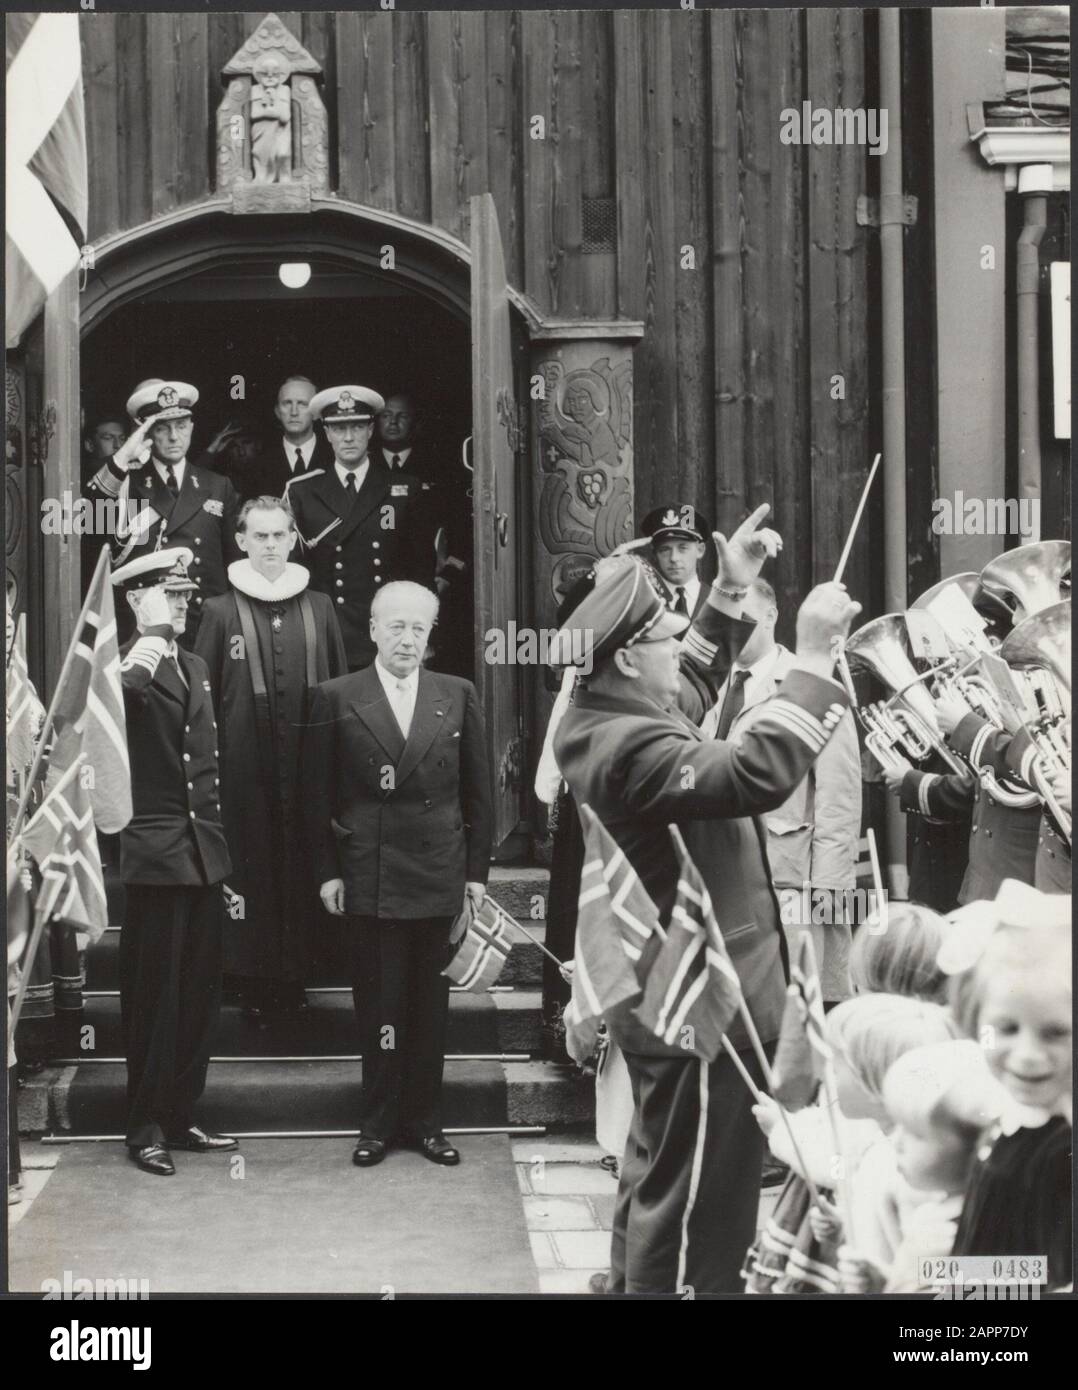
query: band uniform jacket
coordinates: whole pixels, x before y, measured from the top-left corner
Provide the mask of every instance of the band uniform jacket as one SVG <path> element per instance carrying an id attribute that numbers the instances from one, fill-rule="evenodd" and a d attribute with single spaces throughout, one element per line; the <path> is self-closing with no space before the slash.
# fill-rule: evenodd
<path id="1" fill-rule="evenodd" d="M 287 446 L 282 435 L 252 464 L 250 479 L 245 496 L 250 497 L 262 496 L 283 497 L 293 479 L 313 470 L 331 468 L 334 458 L 332 447 L 321 433 L 316 432 L 316 440 L 309 464 L 296 469 L 290 466 L 288 459 L 295 454 L 294 446 Z"/>
<path id="2" fill-rule="evenodd" d="M 193 646 L 203 601 L 228 591 L 227 566 L 241 556 L 235 540 L 240 500 L 229 478 L 187 461 L 179 494 L 173 499 L 152 461 L 126 475 L 130 477 L 129 499 L 132 504 L 145 503 L 150 509 L 144 515 L 151 520 L 143 529 L 137 523 L 127 538 L 109 535 L 114 567 L 152 551 L 177 546 L 189 547 L 194 555 L 188 573 L 200 586 L 192 595 L 187 627 L 180 640 L 187 647 Z M 93 478 L 85 491 L 90 498 L 118 499 L 125 474 L 108 462 Z"/>
<path id="3" fill-rule="evenodd" d="M 121 833 L 121 878 L 126 885 L 212 885 L 224 879 L 231 867 L 221 815 L 216 721 L 208 672 L 201 658 L 177 646 L 177 657 L 187 689 L 166 657 L 167 639 L 151 631 L 121 648 L 121 672 L 132 780 L 133 816 Z"/>
<path id="4" fill-rule="evenodd" d="M 382 584 L 403 579 L 429 584 L 431 574 L 416 553 L 417 510 L 423 487 L 416 475 L 376 467 L 372 460 L 358 495 L 352 498 L 340 483 L 334 464 L 292 478 L 286 494 L 294 513 L 303 553 L 297 557 L 311 572 L 310 588 L 328 595 L 335 606 L 350 668 L 354 669 L 373 660 L 375 649 L 369 630 L 370 605 Z"/>
<path id="5" fill-rule="evenodd" d="M 861 823 L 862 793 L 860 750 L 852 712 L 847 712 L 801 783 L 781 805 L 763 817 L 768 831 L 769 858 L 775 885 L 801 889 L 804 885 L 834 891 L 854 888 Z M 730 729 L 730 740 L 737 741 L 758 715 L 766 701 L 777 695 L 796 658 L 789 650 L 779 644 L 776 659 L 770 670 L 751 685 L 751 692 Z M 727 691 L 728 680 L 720 692 L 716 708 L 720 710 Z"/>
<path id="6" fill-rule="evenodd" d="M 454 916 L 461 910 L 466 881 L 487 882 L 492 838 L 492 795 L 483 721 L 476 688 L 467 680 L 421 669 L 409 737 L 405 740 L 373 665 L 314 687 L 304 754 L 305 796 L 320 882 L 343 878 L 347 915 L 406 920 Z"/>
<path id="7" fill-rule="evenodd" d="M 666 924 L 674 907 L 679 869 L 667 825 L 676 823 L 704 880 L 753 1019 L 764 1042 L 777 1038 L 785 995 L 786 969 L 779 905 L 771 882 L 763 814 L 782 805 L 825 747 L 850 702 L 839 684 L 795 669 L 786 678 L 781 695 L 770 702 L 737 745 L 708 739 L 680 709 L 666 710 L 630 692 L 615 695 L 580 689 L 555 735 L 555 756 L 578 806 L 588 805 L 627 855 Z M 735 654 L 751 632 L 751 624 L 732 620 L 709 606 L 701 610 L 682 647 L 713 667 L 723 647 Z M 684 1050 L 664 1045 L 625 1012 L 612 1010 L 606 1019 L 612 1035 L 626 1053 L 685 1058 Z M 655 939 L 646 946 L 636 969 L 643 979 L 660 945 Z M 728 1034 L 736 1048 L 749 1044 L 740 1020 Z M 714 641 L 700 637 L 700 621 L 709 623 Z"/>
<path id="8" fill-rule="evenodd" d="M 994 898 L 1004 879 L 1014 878 L 1031 885 L 1034 881 L 1041 812 L 1039 804 L 1027 809 L 1007 807 L 998 802 L 973 773 L 930 774 L 915 769 L 905 774 L 901 785 L 900 808 L 937 820 L 957 820 L 972 807 L 968 864 L 958 897 L 959 904 Z M 956 752 L 969 754 L 982 721 L 971 715 L 960 721 L 947 740 Z"/>

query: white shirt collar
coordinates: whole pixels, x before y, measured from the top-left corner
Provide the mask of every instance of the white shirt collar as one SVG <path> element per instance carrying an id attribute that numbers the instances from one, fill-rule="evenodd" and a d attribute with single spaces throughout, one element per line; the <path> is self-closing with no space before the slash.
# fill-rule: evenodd
<path id="1" fill-rule="evenodd" d="M 295 456 L 297 447 L 302 457 L 304 466 L 309 468 L 317 442 L 317 436 L 313 434 L 305 443 L 298 445 L 292 443 L 283 435 L 282 441 L 287 463 L 291 471 L 295 472 Z"/>
<path id="2" fill-rule="evenodd" d="M 185 457 L 179 461 L 171 465 L 178 485 L 182 487 L 187 461 Z M 154 457 L 152 461 L 161 481 L 166 482 L 166 472 L 169 464 Z"/>
<path id="3" fill-rule="evenodd" d="M 388 696 L 402 694 L 414 696 L 418 689 L 419 667 L 405 677 L 399 677 L 390 672 L 381 664 L 380 659 L 376 657 L 374 663 L 375 669 L 381 683 Z"/>
<path id="4" fill-rule="evenodd" d="M 391 458 L 395 458 L 398 460 L 396 467 L 401 468 L 405 466 L 412 451 L 412 446 L 408 446 L 403 448 L 396 449 L 384 444 L 381 447 L 387 466 L 392 466 L 390 462 Z"/>
<path id="5" fill-rule="evenodd" d="M 354 470 L 349 470 L 343 467 L 336 459 L 333 463 L 339 479 L 343 487 L 350 489 L 352 485 L 347 481 L 353 473 L 358 480 L 358 487 L 362 488 L 370 466 L 369 456 Z"/>
<path id="6" fill-rule="evenodd" d="M 780 646 L 776 643 L 770 651 L 766 653 L 750 666 L 746 666 L 735 660 L 732 668 L 731 675 L 739 671 L 747 671 L 751 682 L 757 682 L 770 675 L 780 656 Z"/>

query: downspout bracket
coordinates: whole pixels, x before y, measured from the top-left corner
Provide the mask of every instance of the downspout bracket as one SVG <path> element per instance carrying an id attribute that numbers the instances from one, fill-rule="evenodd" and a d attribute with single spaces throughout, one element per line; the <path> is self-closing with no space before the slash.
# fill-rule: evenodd
<path id="1" fill-rule="evenodd" d="M 918 201 L 915 195 L 884 194 L 878 199 L 863 195 L 858 196 L 856 206 L 856 223 L 861 226 L 878 227 L 890 225 L 916 226 L 918 214 Z"/>

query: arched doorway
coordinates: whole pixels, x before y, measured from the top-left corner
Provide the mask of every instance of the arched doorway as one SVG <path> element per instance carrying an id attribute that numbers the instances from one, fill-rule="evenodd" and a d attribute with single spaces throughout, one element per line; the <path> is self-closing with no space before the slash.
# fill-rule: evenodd
<path id="1" fill-rule="evenodd" d="M 523 527 L 527 503 L 527 473 L 514 465 L 524 446 L 515 406 L 527 339 L 520 313 L 511 324 L 510 300 L 526 306 L 505 284 L 492 201 L 485 195 L 472 222 L 485 230 L 471 250 L 444 233 L 364 210 L 324 206 L 306 215 L 238 216 L 209 204 L 122 234 L 99 246 L 81 301 L 83 403 L 92 411 L 117 410 L 135 381 L 152 374 L 190 379 L 200 390 L 196 451 L 239 410 L 271 427 L 276 386 L 288 372 L 299 371 L 325 385 L 354 380 L 384 390 L 411 389 L 421 396 L 429 428 L 444 449 L 445 467 L 474 494 L 473 563 L 475 603 L 471 671 L 484 697 L 495 776 L 499 839 L 510 833 L 520 817 L 522 704 L 518 671 L 485 667 L 480 633 L 527 615 L 520 603 L 529 587 L 520 571 L 530 554 Z M 299 291 L 285 289 L 277 271 L 288 260 L 311 266 L 310 282 Z M 466 466 L 462 447 L 469 435 L 474 440 Z"/>

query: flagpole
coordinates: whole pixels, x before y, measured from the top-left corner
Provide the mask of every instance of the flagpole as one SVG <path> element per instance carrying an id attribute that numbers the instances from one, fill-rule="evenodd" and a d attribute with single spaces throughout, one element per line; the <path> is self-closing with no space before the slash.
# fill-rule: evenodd
<path id="1" fill-rule="evenodd" d="M 104 543 L 86 597 L 83 602 L 43 724 L 34 757 L 16 813 L 8 833 L 9 839 L 14 839 L 20 832 L 26 815 L 30 798 L 40 772 L 60 696 L 71 668 L 89 607 L 89 602 L 95 591 L 99 577 L 108 567 L 109 547 Z"/>
<path id="2" fill-rule="evenodd" d="M 520 931 L 550 959 L 560 969 L 564 968 L 564 963 L 518 921 L 501 907 L 493 898 L 495 905 L 504 916 L 509 924 L 515 927 Z"/>

